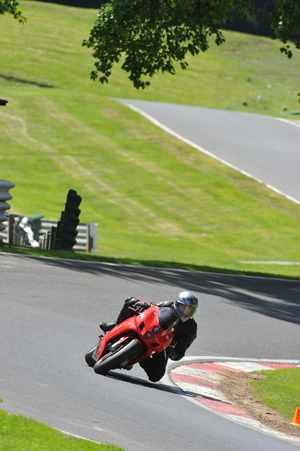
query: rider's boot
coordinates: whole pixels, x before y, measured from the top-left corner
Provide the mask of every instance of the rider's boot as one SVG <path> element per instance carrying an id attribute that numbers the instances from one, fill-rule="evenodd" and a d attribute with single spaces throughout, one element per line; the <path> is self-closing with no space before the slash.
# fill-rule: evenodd
<path id="1" fill-rule="evenodd" d="M 114 322 L 108 323 L 104 322 L 100 323 L 100 328 L 105 332 L 107 332 L 114 328 L 117 324 L 117 323 L 115 320 Z"/>

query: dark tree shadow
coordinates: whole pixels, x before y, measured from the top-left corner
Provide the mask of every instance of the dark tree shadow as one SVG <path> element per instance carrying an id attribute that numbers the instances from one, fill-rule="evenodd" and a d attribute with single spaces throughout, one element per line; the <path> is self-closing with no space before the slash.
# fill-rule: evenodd
<path id="1" fill-rule="evenodd" d="M 2 74 L 0 74 L 0 78 L 4 79 L 8 81 L 12 81 L 18 83 L 27 84 L 45 88 L 52 88 L 55 86 L 43 83 L 35 82 L 36 81 L 31 81 L 24 79 L 18 78 L 11 76 L 6 76 Z"/>
<path id="2" fill-rule="evenodd" d="M 248 310 L 267 316 L 300 325 L 300 281 L 279 279 L 272 279 L 247 276 L 241 276 L 225 274 L 216 274 L 201 272 L 171 269 L 155 268 L 99 263 L 80 262 L 73 260 L 40 259 L 41 264 L 59 267 L 77 272 L 84 272 L 98 276 L 109 277 L 140 283 L 152 283 L 184 288 L 196 292 L 219 297 Z"/>

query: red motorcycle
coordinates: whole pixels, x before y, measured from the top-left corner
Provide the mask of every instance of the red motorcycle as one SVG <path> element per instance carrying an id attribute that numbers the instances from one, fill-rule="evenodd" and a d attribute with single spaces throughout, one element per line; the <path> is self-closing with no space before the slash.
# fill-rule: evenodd
<path id="1" fill-rule="evenodd" d="M 178 317 L 173 309 L 169 307 L 160 308 L 154 305 L 136 316 L 132 316 L 121 323 L 117 325 L 103 336 L 101 334 L 98 344 L 85 354 L 85 361 L 91 367 L 93 367 L 95 372 L 102 375 L 107 374 L 110 370 L 120 368 L 130 370 L 134 364 L 145 359 L 155 352 L 160 352 L 167 348 L 172 342 L 174 338 L 176 325 L 178 322 Z"/>

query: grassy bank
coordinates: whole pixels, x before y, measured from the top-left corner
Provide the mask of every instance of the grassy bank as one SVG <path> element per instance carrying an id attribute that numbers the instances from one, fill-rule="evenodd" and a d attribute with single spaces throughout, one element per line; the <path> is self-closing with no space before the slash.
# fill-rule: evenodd
<path id="1" fill-rule="evenodd" d="M 64 434 L 36 421 L 17 415 L 12 415 L 0 409 L 0 447 L 1 451 L 36 451 L 47 451 L 51 450 L 60 451 L 122 451 L 121 448 L 108 444 L 99 444 L 85 440 L 76 438 L 72 438 Z"/>
<path id="2" fill-rule="evenodd" d="M 300 52 L 294 51 L 294 56 L 290 60 L 279 52 L 280 43 L 264 37 L 224 31 L 225 43 L 217 48 L 212 39 L 209 51 L 195 57 L 188 56 L 189 69 L 184 71 L 178 66 L 176 77 L 167 74 L 154 76 L 151 80 L 151 86 L 145 90 L 135 90 L 128 79 L 127 74 L 120 69 L 120 64 L 115 66 L 109 83 L 105 85 L 90 80 L 89 74 L 93 67 L 93 60 L 90 49 L 81 46 L 83 39 L 87 38 L 90 30 L 96 19 L 97 10 L 75 8 L 47 3 L 22 0 L 20 4 L 29 21 L 26 25 L 21 26 L 10 17 L 5 16 L 1 17 L 1 69 L 1 87 L 21 87 L 25 84 L 46 89 L 51 87 L 76 91 L 79 95 L 88 92 L 98 96 L 128 98 L 234 110 L 261 114 L 280 115 L 284 105 L 289 111 L 300 110 L 297 94 L 299 86 Z"/>
<path id="3" fill-rule="evenodd" d="M 266 273 L 278 276 L 300 277 L 300 270 L 298 265 L 246 265 L 243 261 L 269 261 L 300 262 L 299 217 L 299 206 L 181 142 L 167 134 L 124 106 L 112 101 L 109 97 L 135 98 L 240 110 L 262 114 L 279 115 L 283 105 L 292 110 L 297 108 L 298 77 L 300 62 L 298 54 L 290 62 L 279 53 L 278 44 L 268 39 L 226 32 L 227 43 L 220 48 L 212 47 L 211 52 L 190 60 L 190 70 L 178 73 L 177 77 L 157 76 L 147 92 L 134 91 L 124 73 L 117 69 L 110 84 L 105 86 L 92 82 L 88 76 L 92 63 L 88 49 L 81 47 L 82 40 L 87 37 L 95 18 L 95 11 L 36 2 L 22 1 L 21 6 L 29 22 L 22 27 L 8 16 L 1 18 L 1 50 L 0 89 L 1 97 L 9 100 L 8 106 L 0 108 L 0 178 L 13 181 L 17 186 L 12 190 L 11 212 L 27 215 L 42 213 L 48 219 L 59 219 L 69 188 L 75 189 L 83 198 L 81 222 L 98 222 L 98 250 L 103 258 L 141 262 L 160 262 L 183 267 L 190 265 L 227 271 Z"/>
<path id="4" fill-rule="evenodd" d="M 263 404 L 279 412 L 292 422 L 296 408 L 300 407 L 300 370 L 295 368 L 291 369 L 271 370 L 262 371 L 257 373 L 266 376 L 265 379 L 257 381 L 251 382 L 252 392 L 261 402 Z"/>

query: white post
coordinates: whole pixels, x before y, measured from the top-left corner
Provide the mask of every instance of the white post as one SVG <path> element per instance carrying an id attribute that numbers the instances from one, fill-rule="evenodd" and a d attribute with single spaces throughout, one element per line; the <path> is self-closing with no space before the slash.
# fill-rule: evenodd
<path id="1" fill-rule="evenodd" d="M 0 180 L 0 232 L 4 231 L 6 227 L 6 226 L 2 223 L 7 221 L 7 216 L 5 213 L 6 210 L 10 209 L 10 205 L 5 201 L 12 199 L 13 196 L 12 196 L 8 191 L 14 187 L 16 185 L 12 182 L 4 180 Z M 0 244 L 2 240 L 0 236 Z"/>
<path id="2" fill-rule="evenodd" d="M 90 223 L 89 226 L 88 231 L 88 235 L 87 239 L 89 243 L 90 241 L 90 248 L 89 252 L 93 253 L 97 253 L 97 228 L 98 224 L 96 223 Z"/>

